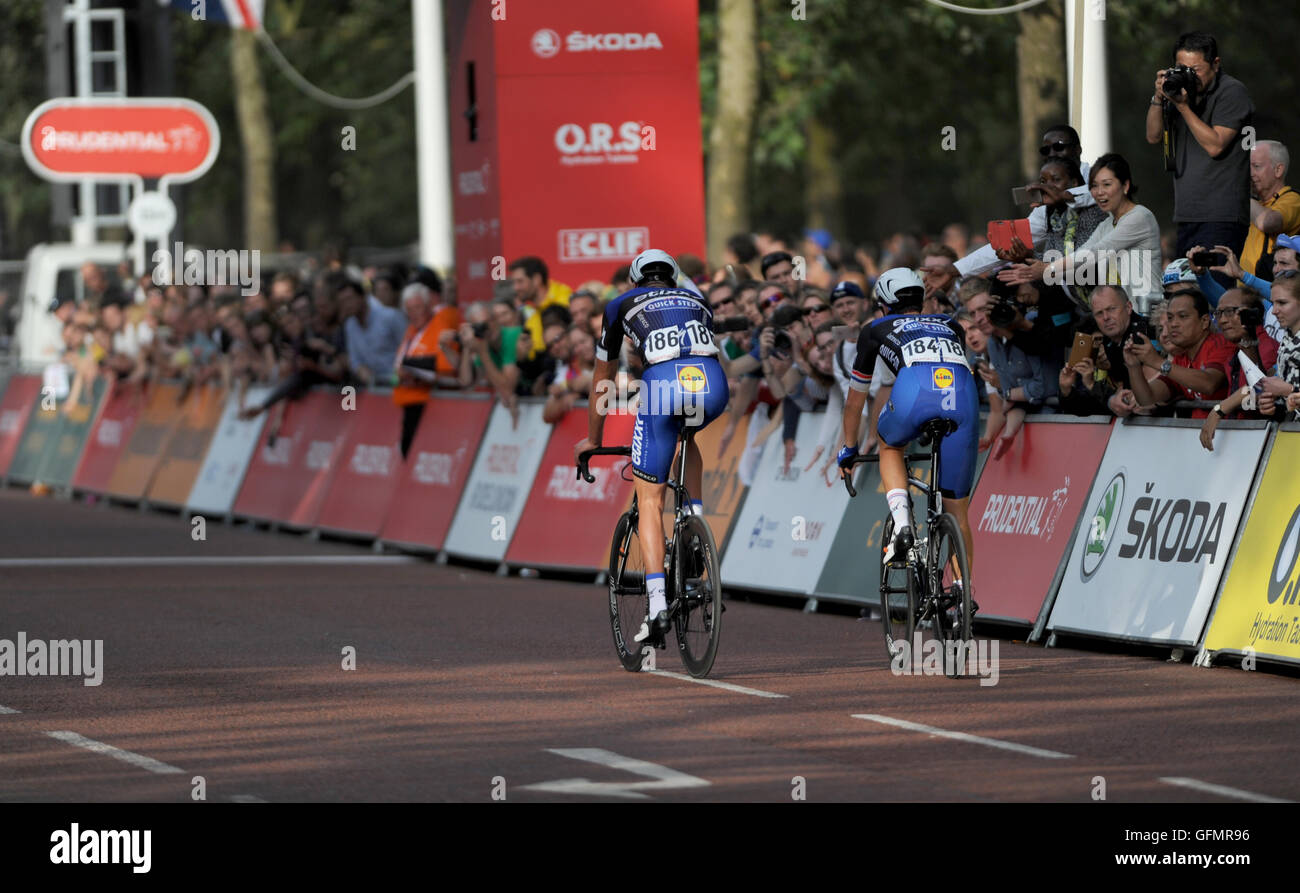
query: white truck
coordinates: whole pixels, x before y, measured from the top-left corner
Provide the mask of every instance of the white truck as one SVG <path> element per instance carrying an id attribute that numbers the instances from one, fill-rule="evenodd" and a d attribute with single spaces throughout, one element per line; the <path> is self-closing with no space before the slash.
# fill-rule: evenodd
<path id="1" fill-rule="evenodd" d="M 39 243 L 28 251 L 20 292 L 21 308 L 15 333 L 19 364 L 25 368 L 35 371 L 60 358 L 64 351 L 61 322 L 51 313 L 51 304 L 56 296 L 66 295 L 78 301 L 82 300 L 84 288 L 80 267 L 87 262 L 99 264 L 112 279 L 119 264 L 128 258 L 127 245 L 123 243 L 97 243 L 86 245 L 63 243 Z"/>

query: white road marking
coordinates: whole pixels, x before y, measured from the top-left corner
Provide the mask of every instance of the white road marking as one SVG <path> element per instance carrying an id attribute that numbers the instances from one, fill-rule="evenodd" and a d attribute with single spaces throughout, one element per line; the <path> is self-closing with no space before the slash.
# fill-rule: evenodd
<path id="1" fill-rule="evenodd" d="M 143 755 L 121 749 L 83 736 L 71 731 L 48 731 L 47 735 L 63 742 L 114 758 L 143 769 L 159 774 L 183 774 L 184 770 Z"/>
<path id="2" fill-rule="evenodd" d="M 965 733 L 946 730 L 935 727 L 881 715 L 869 714 L 853 714 L 852 717 L 923 733 L 1010 751 L 1047 759 L 1073 759 L 1073 755 Z"/>
<path id="3" fill-rule="evenodd" d="M 0 559 L 0 568 L 18 569 L 27 568 L 92 567 L 132 567 L 246 565 L 364 565 L 413 563 L 420 560 L 413 556 L 341 555 L 288 555 L 283 556 L 172 556 L 108 557 L 95 556 L 56 558 Z"/>
<path id="4" fill-rule="evenodd" d="M 265 803 L 269 802 L 254 795 L 244 794 L 233 795 L 229 798 L 231 802 L 242 803 Z"/>
<path id="5" fill-rule="evenodd" d="M 599 748 L 552 749 L 546 750 L 554 754 L 648 777 L 651 781 L 629 782 L 595 782 L 582 778 L 566 779 L 523 786 L 523 789 L 556 793 L 607 796 L 629 799 L 649 799 L 643 791 L 663 791 L 710 786 L 710 782 L 657 764 L 624 756 Z"/>
<path id="6" fill-rule="evenodd" d="M 789 695 L 769 692 L 705 678 L 698 678 L 683 674 L 660 670 L 643 671 L 651 674 L 695 683 L 762 698 L 787 698 Z"/>
<path id="7" fill-rule="evenodd" d="M 1254 802 L 1281 803 L 1288 803 L 1293 801 L 1241 790 L 1184 777 L 1160 777 L 1158 780 L 1164 783 L 1196 790 L 1221 796 Z"/>
<path id="8" fill-rule="evenodd" d="M 22 712 L 16 709 L 10 708 L 0 705 L 0 715 L 7 714 L 18 714 Z"/>

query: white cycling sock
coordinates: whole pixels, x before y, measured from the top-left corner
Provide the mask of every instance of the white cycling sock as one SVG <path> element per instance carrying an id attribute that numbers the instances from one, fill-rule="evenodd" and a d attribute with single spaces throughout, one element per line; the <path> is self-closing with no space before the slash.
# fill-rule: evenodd
<path id="1" fill-rule="evenodd" d="M 651 619 L 655 618 L 660 611 L 667 611 L 667 605 L 665 591 L 665 575 L 661 573 L 650 573 L 645 576 L 649 598 L 649 614 Z"/>
<path id="2" fill-rule="evenodd" d="M 697 516 L 702 516 L 705 514 L 702 500 L 698 499 L 692 499 L 690 508 L 692 513 Z"/>
<path id="3" fill-rule="evenodd" d="M 887 492 L 886 497 L 889 508 L 894 521 L 896 532 L 911 526 L 911 518 L 909 508 L 909 498 L 906 489 L 894 489 Z"/>

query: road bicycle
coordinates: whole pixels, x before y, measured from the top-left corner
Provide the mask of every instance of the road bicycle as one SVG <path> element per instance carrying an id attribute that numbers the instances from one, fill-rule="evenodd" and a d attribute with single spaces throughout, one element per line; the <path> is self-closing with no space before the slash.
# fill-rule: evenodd
<path id="1" fill-rule="evenodd" d="M 707 520 L 690 512 L 691 500 L 684 484 L 687 449 L 696 430 L 684 425 L 678 440 L 678 464 L 676 478 L 668 482 L 675 494 L 675 516 L 666 549 L 665 585 L 669 617 L 684 665 L 693 677 L 706 677 L 714 664 L 720 639 L 721 616 L 724 611 L 718 552 Z M 646 569 L 638 536 L 639 508 L 635 494 L 630 507 L 618 520 L 611 545 L 608 568 L 609 614 L 616 652 L 625 670 L 634 671 L 653 668 L 653 651 L 648 643 L 635 643 L 632 638 L 648 615 L 649 600 L 646 588 Z M 600 447 L 581 453 L 578 460 L 579 478 L 594 482 L 588 466 L 591 456 L 631 456 L 631 447 Z"/>
<path id="2" fill-rule="evenodd" d="M 917 631 L 927 630 L 938 642 L 946 676 L 955 677 L 966 675 L 967 648 L 972 639 L 973 613 L 968 563 L 963 536 L 956 516 L 942 511 L 942 496 L 933 484 L 940 479 L 941 441 L 957 429 L 955 421 L 936 418 L 924 424 L 917 442 L 922 448 L 930 446 L 930 452 L 904 456 L 909 486 L 926 494 L 926 522 L 908 555 L 897 555 L 887 564 L 884 555 L 894 536 L 895 525 L 892 516 L 887 519 L 881 543 L 880 598 L 882 627 L 891 662 L 906 648 L 906 654 L 913 655 L 920 644 Z M 911 462 L 931 460 L 928 482 L 912 475 Z M 856 456 L 852 464 L 880 461 L 878 454 Z M 849 474 L 844 480 L 851 498 L 857 495 Z"/>

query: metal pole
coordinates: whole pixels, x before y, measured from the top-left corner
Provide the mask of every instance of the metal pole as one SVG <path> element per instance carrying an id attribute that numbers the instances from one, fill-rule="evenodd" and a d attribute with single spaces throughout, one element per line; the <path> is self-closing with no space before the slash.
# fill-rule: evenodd
<path id="1" fill-rule="evenodd" d="M 1090 163 L 1101 155 L 1112 150 L 1106 65 L 1105 0 L 1066 0 L 1066 40 L 1070 123 L 1080 133 L 1083 161 Z"/>
<path id="2" fill-rule="evenodd" d="M 414 48 L 419 230 L 419 260 L 444 274 L 451 270 L 454 260 L 452 233 L 452 203 L 443 4 L 442 0 L 412 0 L 412 26 Z"/>

